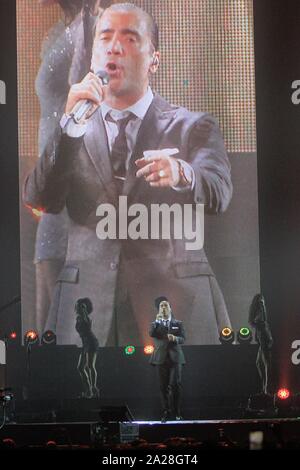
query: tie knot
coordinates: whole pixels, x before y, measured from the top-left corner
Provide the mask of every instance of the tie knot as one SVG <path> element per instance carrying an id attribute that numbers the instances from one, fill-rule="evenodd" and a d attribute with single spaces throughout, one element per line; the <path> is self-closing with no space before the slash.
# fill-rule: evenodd
<path id="1" fill-rule="evenodd" d="M 118 127 L 119 132 L 122 130 L 124 130 L 129 122 L 130 121 L 137 118 L 136 117 L 132 112 L 129 112 L 129 114 L 127 116 L 119 118 L 113 118 L 109 112 L 106 116 L 105 118 L 107 121 L 115 123 Z"/>

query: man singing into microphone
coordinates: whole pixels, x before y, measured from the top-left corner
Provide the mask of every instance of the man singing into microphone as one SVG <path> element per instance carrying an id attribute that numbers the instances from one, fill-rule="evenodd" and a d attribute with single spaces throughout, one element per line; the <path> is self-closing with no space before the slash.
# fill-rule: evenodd
<path id="1" fill-rule="evenodd" d="M 173 317 L 171 307 L 167 298 L 163 296 L 155 299 L 155 306 L 158 311 L 156 319 L 151 325 L 149 335 L 154 338 L 155 348 L 150 360 L 150 364 L 157 366 L 158 371 L 163 412 L 161 420 L 165 422 L 172 417 L 172 408 L 174 408 L 176 420 L 182 420 L 180 408 L 182 385 L 181 386 L 182 367 L 185 363 L 184 355 L 181 346 L 185 340 L 184 324 Z"/>
<path id="2" fill-rule="evenodd" d="M 147 339 L 147 327 L 152 317 L 148 307 L 162 290 L 171 298 L 175 309 L 182 312 L 189 344 L 219 344 L 219 330 L 230 322 L 222 294 L 203 249 L 187 250 L 185 234 L 180 239 L 174 236 L 174 222 L 172 218 L 169 238 L 163 238 L 152 226 L 150 239 L 111 236 L 97 238 L 96 229 L 99 218 L 96 214 L 98 206 L 105 204 L 119 208 L 119 196 L 127 197 L 128 207 L 141 206 L 148 209 L 157 204 L 169 207 L 176 204 L 183 208 L 188 205 L 195 209 L 196 204 L 203 204 L 207 213 L 217 213 L 225 211 L 231 199 L 232 189 L 229 163 L 220 132 L 215 120 L 206 113 L 193 113 L 184 108 L 169 104 L 148 85 L 150 76 L 156 73 L 160 62 L 157 25 L 149 14 L 129 2 L 110 6 L 97 21 L 93 51 L 92 70 L 81 83 L 71 86 L 66 106 L 60 140 L 55 151 L 45 150 L 35 169 L 25 182 L 25 201 L 31 205 L 41 207 L 51 213 L 57 213 L 66 205 L 70 219 L 66 262 L 58 278 L 47 327 L 56 331 L 58 344 L 77 344 L 73 313 L 73 306 L 78 298 L 89 297 L 94 305 L 93 324 L 100 346 L 110 345 L 143 344 Z M 81 100 L 88 100 L 97 108 L 91 117 L 78 124 L 70 117 Z M 110 79 L 107 85 L 95 74 L 104 70 Z"/>

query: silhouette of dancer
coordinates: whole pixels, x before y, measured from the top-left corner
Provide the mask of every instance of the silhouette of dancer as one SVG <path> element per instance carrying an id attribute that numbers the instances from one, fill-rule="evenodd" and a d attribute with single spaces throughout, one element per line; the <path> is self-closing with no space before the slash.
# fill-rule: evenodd
<path id="1" fill-rule="evenodd" d="M 270 328 L 267 320 L 267 316 L 264 296 L 261 294 L 256 294 L 253 299 L 249 311 L 249 324 L 255 328 L 255 339 L 259 346 L 256 361 L 256 365 L 261 381 L 262 393 L 267 394 L 269 390 L 270 373 L 271 365 L 271 349 L 273 344 L 273 340 Z"/>
<path id="2" fill-rule="evenodd" d="M 79 373 L 84 390 L 81 395 L 84 398 L 90 398 L 99 397 L 99 390 L 97 386 L 97 371 L 95 366 L 99 345 L 98 341 L 91 329 L 92 323 L 91 319 L 89 317 L 93 309 L 92 303 L 89 298 L 82 298 L 77 300 L 75 304 L 76 322 L 75 328 L 79 334 L 82 341 L 82 350 L 80 354 L 77 369 Z"/>

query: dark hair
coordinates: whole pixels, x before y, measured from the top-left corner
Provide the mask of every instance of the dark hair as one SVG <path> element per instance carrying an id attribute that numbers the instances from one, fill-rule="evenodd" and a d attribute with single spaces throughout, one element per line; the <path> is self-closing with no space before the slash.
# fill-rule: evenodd
<path id="1" fill-rule="evenodd" d="M 80 311 L 84 305 L 85 308 L 88 315 L 89 314 L 93 311 L 93 306 L 91 300 L 88 298 L 81 298 L 77 300 L 75 304 L 76 312 L 79 307 Z"/>
<path id="2" fill-rule="evenodd" d="M 266 312 L 264 307 L 262 311 L 262 307 L 260 305 L 260 301 L 265 299 L 263 295 L 259 293 L 255 295 L 251 303 L 249 310 L 249 315 L 248 320 L 250 325 L 255 326 L 255 321 L 257 318 L 259 314 L 260 316 L 260 321 L 266 321 Z"/>
<path id="3" fill-rule="evenodd" d="M 58 2 L 64 13 L 68 22 L 72 22 L 76 16 L 80 11 L 81 10 L 83 5 L 83 1 L 81 0 L 58 0 Z"/>
<path id="4" fill-rule="evenodd" d="M 157 297 L 154 302 L 156 309 L 159 310 L 160 303 L 163 301 L 165 301 L 169 302 L 168 298 L 164 296 L 159 296 L 161 297 Z"/>
<path id="5" fill-rule="evenodd" d="M 97 1 L 98 0 L 57 0 L 58 3 L 64 12 L 68 20 L 68 21 L 72 22 L 76 16 L 86 4 L 93 10 Z M 108 8 L 113 2 L 114 4 L 114 0 L 101 0 L 100 5 L 101 8 Z"/>
<path id="6" fill-rule="evenodd" d="M 126 3 L 115 3 L 108 8 L 108 10 L 116 11 L 135 12 L 141 15 L 145 19 L 151 39 L 152 44 L 156 52 L 159 47 L 159 30 L 157 24 L 152 15 L 147 12 L 141 8 L 131 3 Z"/>

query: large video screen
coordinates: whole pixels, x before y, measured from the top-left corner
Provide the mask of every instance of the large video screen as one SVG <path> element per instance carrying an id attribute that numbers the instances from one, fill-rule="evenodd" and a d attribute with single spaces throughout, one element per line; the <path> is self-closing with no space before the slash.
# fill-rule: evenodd
<path id="1" fill-rule="evenodd" d="M 253 21 L 252 0 L 141 0 L 130 2 L 150 14 L 155 22 L 139 10 L 117 7 L 113 1 L 100 2 L 95 0 L 84 2 L 73 0 L 17 0 L 19 150 L 21 210 L 22 327 L 24 332 L 33 329 L 41 334 L 48 329 L 56 333 L 58 344 L 82 344 L 76 323 L 79 305 L 84 304 L 91 329 L 101 347 L 149 344 L 149 326 L 159 315 L 161 298 L 167 298 L 174 318 L 183 322 L 187 345 L 218 345 L 220 331 L 226 326 L 235 331 L 248 324 L 249 307 L 253 298 L 260 290 Z M 89 114 L 75 122 L 74 112 L 79 94 L 87 90 L 87 81 L 90 93 L 98 96 L 98 103 Z M 106 84 L 93 75 L 105 71 Z M 91 98 L 86 95 L 89 110 Z M 156 24 L 159 32 L 157 43 Z"/>

